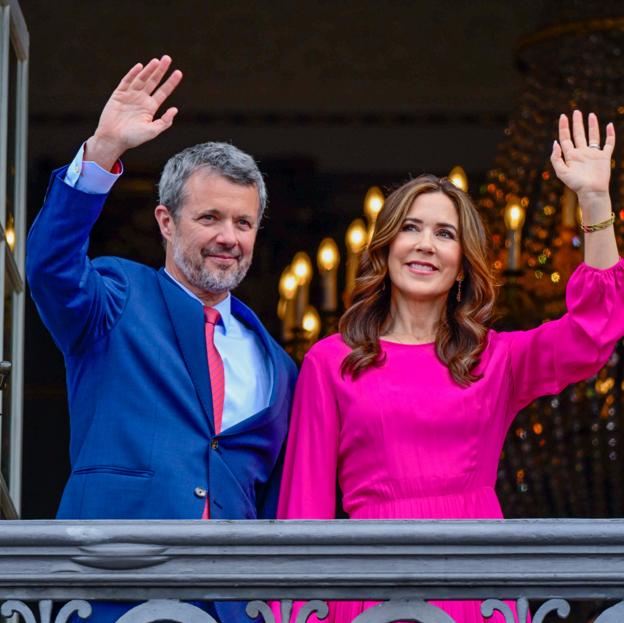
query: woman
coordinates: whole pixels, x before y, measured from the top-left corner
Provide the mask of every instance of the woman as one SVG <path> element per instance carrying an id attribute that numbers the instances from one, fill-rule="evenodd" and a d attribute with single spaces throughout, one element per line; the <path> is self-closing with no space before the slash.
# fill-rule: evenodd
<path id="1" fill-rule="evenodd" d="M 624 334 L 624 263 L 618 259 L 608 187 L 615 135 L 612 123 L 607 126 L 605 145 L 601 148 L 597 117 L 589 114 L 587 142 L 582 115 L 576 110 L 573 115 L 573 137 L 565 114 L 559 120 L 559 142 L 554 142 L 551 160 L 558 178 L 578 195 L 585 226 L 585 261 L 571 278 L 567 288 L 568 315 L 527 332 L 498 333 L 488 328 L 494 303 L 494 280 L 489 268 L 485 230 L 469 197 L 446 180 L 424 175 L 409 182 L 389 196 L 379 216 L 367 254 L 360 269 L 352 305 L 341 320 L 340 333 L 317 343 L 305 357 L 296 391 L 278 513 L 279 519 L 332 519 L 335 515 L 335 483 L 338 476 L 345 510 L 352 519 L 494 519 L 503 517 L 495 492 L 497 464 L 507 430 L 516 413 L 539 396 L 558 393 L 567 385 L 595 374 L 606 361 L 619 337 Z M 479 602 L 437 602 L 459 623 L 482 622 Z M 362 602 L 331 603 L 330 620 L 347 623 L 371 603 Z"/>

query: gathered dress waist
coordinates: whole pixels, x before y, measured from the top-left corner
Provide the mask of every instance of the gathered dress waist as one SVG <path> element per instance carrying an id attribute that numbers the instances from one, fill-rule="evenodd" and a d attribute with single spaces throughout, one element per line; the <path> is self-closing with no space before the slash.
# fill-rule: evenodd
<path id="1" fill-rule="evenodd" d="M 500 505 L 494 488 L 490 486 L 480 486 L 469 490 L 456 493 L 433 496 L 414 496 L 395 498 L 368 500 L 350 506 L 345 502 L 345 510 L 350 518 L 355 519 L 499 519 L 503 517 Z"/>

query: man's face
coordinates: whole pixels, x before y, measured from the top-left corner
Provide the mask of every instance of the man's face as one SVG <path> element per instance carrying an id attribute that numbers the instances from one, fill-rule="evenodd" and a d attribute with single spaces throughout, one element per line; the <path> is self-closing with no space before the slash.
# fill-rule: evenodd
<path id="1" fill-rule="evenodd" d="M 199 170 L 191 175 L 185 185 L 185 200 L 178 210 L 177 219 L 160 219 L 157 208 L 156 215 L 167 243 L 167 269 L 182 283 L 203 299 L 207 295 L 223 295 L 234 288 L 242 281 L 250 266 L 259 223 L 259 199 L 256 187 L 238 185 L 223 177 Z"/>

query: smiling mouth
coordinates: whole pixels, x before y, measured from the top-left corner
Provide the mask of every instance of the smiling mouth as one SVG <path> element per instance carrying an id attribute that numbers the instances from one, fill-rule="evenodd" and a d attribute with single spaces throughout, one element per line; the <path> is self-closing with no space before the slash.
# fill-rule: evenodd
<path id="1" fill-rule="evenodd" d="M 408 268 L 411 272 L 415 272 L 420 274 L 429 273 L 433 273 L 438 271 L 438 268 L 429 263 L 423 262 L 410 262 L 406 264 Z"/>
<path id="2" fill-rule="evenodd" d="M 238 256 L 226 255 L 209 254 L 204 257 L 207 257 L 213 260 L 220 262 L 227 262 L 227 263 L 236 261 L 238 260 Z"/>

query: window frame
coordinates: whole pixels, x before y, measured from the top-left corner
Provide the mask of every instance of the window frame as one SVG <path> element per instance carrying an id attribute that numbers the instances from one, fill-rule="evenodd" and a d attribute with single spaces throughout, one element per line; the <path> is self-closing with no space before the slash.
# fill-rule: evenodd
<path id="1" fill-rule="evenodd" d="M 2 413 L 10 418 L 10 468 L 9 483 L 0 473 L 0 511 L 5 518 L 17 517 L 21 508 L 23 413 L 24 326 L 25 284 L 24 269 L 26 228 L 28 102 L 29 34 L 18 0 L 0 0 L 0 276 L 0 288 L 3 302 L 6 289 L 11 287 L 12 322 L 11 349 L 12 367 L 10 379 L 11 387 L 11 405 L 2 405 Z M 12 181 L 8 175 L 8 129 L 9 101 L 14 97 L 14 157 L 15 174 Z M 15 239 L 14 250 L 9 247 L 6 234 L 7 222 L 7 197 L 12 195 Z M 9 84 L 11 53 L 15 56 L 15 84 Z M 4 305 L 0 305 L 0 327 L 4 328 Z M 3 338 L 0 342 L 0 355 L 4 349 Z M 7 272 L 9 276 L 10 285 L 4 277 Z M 11 180 L 12 188 L 6 188 Z"/>

